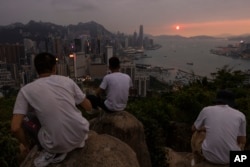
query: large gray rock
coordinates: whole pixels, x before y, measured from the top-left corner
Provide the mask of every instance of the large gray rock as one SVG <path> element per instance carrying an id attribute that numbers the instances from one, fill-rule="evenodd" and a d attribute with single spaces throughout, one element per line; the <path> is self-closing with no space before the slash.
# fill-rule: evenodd
<path id="1" fill-rule="evenodd" d="M 99 135 L 95 131 L 90 131 L 89 136 L 84 147 L 80 149 L 80 148 L 73 151 L 68 154 L 65 160 L 58 164 L 50 164 L 49 167 L 140 167 L 135 153 L 127 144 L 116 138 L 107 134 Z M 33 162 L 35 158 L 38 154 L 36 146 L 30 152 L 24 161 L 21 165 L 21 167 L 34 167 Z"/>
<path id="2" fill-rule="evenodd" d="M 95 118 L 90 121 L 90 129 L 95 131 L 100 134 L 108 134 L 113 136 L 121 140 L 129 145 L 135 152 L 137 156 L 137 158 L 141 167 L 151 167 L 151 161 L 150 156 L 146 142 L 145 137 L 143 124 L 131 114 L 125 111 L 121 111 L 123 112 L 111 113 L 101 113 L 100 116 L 99 116 Z"/>

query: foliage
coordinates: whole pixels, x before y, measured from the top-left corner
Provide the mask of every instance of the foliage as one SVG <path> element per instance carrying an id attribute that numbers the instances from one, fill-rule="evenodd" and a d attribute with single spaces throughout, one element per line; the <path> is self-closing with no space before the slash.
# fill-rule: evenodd
<path id="1" fill-rule="evenodd" d="M 4 96 L 5 97 L 9 98 L 10 97 L 14 95 L 14 97 L 17 93 L 17 90 L 14 88 L 10 86 L 5 85 L 0 88 L 0 92 L 2 92 Z"/>
<path id="2" fill-rule="evenodd" d="M 143 123 L 145 131 L 146 139 L 149 151 L 150 151 L 151 155 L 152 165 L 160 167 L 162 163 L 163 165 L 164 158 L 164 154 L 162 149 L 165 144 L 166 139 L 166 135 L 165 132 L 168 128 L 168 124 L 167 123 L 169 119 L 167 112 L 168 110 L 167 106 L 164 101 L 157 98 L 146 98 L 144 99 L 138 99 L 130 103 L 127 107 L 127 111 L 129 111 L 134 115 Z"/>
<path id="3" fill-rule="evenodd" d="M 217 73 L 210 74 L 215 78 L 213 82 L 216 87 L 220 89 L 231 88 L 242 87 L 244 84 L 245 79 L 246 81 L 247 75 L 241 71 L 233 71 L 233 68 L 229 68 L 229 66 L 224 66 L 223 68 L 217 71 Z"/>
<path id="4" fill-rule="evenodd" d="M 150 84 L 149 82 L 150 86 L 150 89 L 154 91 L 159 91 L 157 90 L 162 91 L 166 90 L 170 87 L 168 85 L 157 80 L 155 77 L 151 76 L 150 77 Z"/>
<path id="5" fill-rule="evenodd" d="M 4 122 L 0 122 L 0 131 L 1 129 L 0 136 L 0 149 L 1 147 L 0 154 L 0 166 L 3 167 L 18 167 L 18 152 L 19 152 L 18 148 L 18 144 L 17 140 L 12 137 L 10 131 L 10 122 L 6 121 Z"/>
<path id="6" fill-rule="evenodd" d="M 233 71 L 227 67 L 225 67 L 212 75 L 216 78 L 213 80 L 208 80 L 206 77 L 201 80 L 191 80 L 188 85 L 183 86 L 179 91 L 170 91 L 149 97 L 132 101 L 130 101 L 127 110 L 133 113 L 144 125 L 147 143 L 151 154 L 152 165 L 154 166 L 163 167 L 165 158 L 161 148 L 168 146 L 173 148 L 175 146 L 169 144 L 167 139 L 172 137 L 171 129 L 169 129 L 171 121 L 188 123 L 186 124 L 190 127 L 203 107 L 210 105 L 212 105 L 216 95 L 217 90 L 226 88 L 232 90 L 236 96 L 236 102 L 238 105 L 238 109 L 246 115 L 247 122 L 250 122 L 250 92 L 249 85 L 245 83 L 247 75 L 239 71 Z M 187 151 L 187 149 L 183 143 L 179 143 L 179 145 L 183 145 L 182 151 Z M 250 130 L 248 129 L 246 134 L 249 134 Z"/>
<path id="7" fill-rule="evenodd" d="M 10 120 L 12 116 L 12 113 L 15 101 L 15 97 L 10 97 L 6 98 L 0 98 L 0 112 L 1 116 L 0 118 L 0 122 L 8 120 Z"/>
<path id="8" fill-rule="evenodd" d="M 13 96 L 7 96 L 9 97 L 1 98 L 0 99 L 0 115 L 1 113 L 0 122 L 0 149 L 1 147 L 0 154 L 0 166 L 3 167 L 16 167 L 19 165 L 18 162 L 18 152 L 19 154 L 18 143 L 16 139 L 15 139 L 11 136 L 10 127 L 10 121 L 12 117 L 13 108 L 15 100 L 15 97 Z"/>

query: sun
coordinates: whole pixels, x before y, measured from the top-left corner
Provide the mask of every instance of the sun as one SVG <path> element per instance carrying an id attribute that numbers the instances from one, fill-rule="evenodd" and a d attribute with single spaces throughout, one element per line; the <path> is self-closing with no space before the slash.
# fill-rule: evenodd
<path id="1" fill-rule="evenodd" d="M 180 29 L 180 26 L 178 24 L 175 29 L 178 30 Z"/>

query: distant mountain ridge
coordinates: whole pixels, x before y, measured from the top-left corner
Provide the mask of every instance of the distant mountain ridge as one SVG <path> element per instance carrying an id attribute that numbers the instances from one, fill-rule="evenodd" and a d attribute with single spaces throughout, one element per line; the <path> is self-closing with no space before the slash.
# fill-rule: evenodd
<path id="1" fill-rule="evenodd" d="M 94 21 L 91 21 L 84 23 L 81 22 L 76 25 L 71 24 L 67 26 L 58 25 L 53 23 L 47 22 L 37 22 L 32 20 L 26 24 L 21 23 L 17 22 L 6 26 L 0 26 L 0 43 L 23 43 L 23 38 L 28 38 L 36 41 L 39 40 L 44 40 L 50 36 L 63 38 L 65 37 L 72 38 L 76 38 L 81 35 L 85 33 L 89 33 L 92 37 L 96 37 L 99 35 L 111 37 L 116 35 L 108 31 L 103 25 L 99 24 Z M 216 37 L 203 35 L 190 37 L 186 37 L 179 35 L 165 35 L 153 36 L 149 34 L 145 35 L 146 36 L 159 38 L 176 39 L 205 39 L 222 38 L 226 38 L 230 40 L 239 40 L 250 41 L 250 35 L 248 34 L 236 36 L 220 37 Z"/>
<path id="2" fill-rule="evenodd" d="M 49 37 L 50 36 L 59 37 L 63 38 L 71 33 L 71 36 L 76 37 L 79 35 L 88 32 L 92 37 L 96 37 L 99 33 L 105 36 L 112 36 L 113 34 L 107 30 L 101 25 L 93 21 L 88 22 L 84 23 L 78 23 L 77 25 L 73 25 L 63 26 L 47 22 L 37 22 L 32 20 L 26 24 L 19 23 L 15 23 L 5 26 L 0 26 L 0 43 L 22 43 L 24 38 L 28 38 L 34 40 L 43 40 Z"/>

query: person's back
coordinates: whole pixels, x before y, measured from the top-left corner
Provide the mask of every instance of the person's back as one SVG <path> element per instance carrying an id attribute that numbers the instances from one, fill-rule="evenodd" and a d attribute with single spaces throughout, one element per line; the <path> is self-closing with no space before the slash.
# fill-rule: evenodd
<path id="1" fill-rule="evenodd" d="M 89 124 L 87 120 L 83 117 L 81 113 L 76 107 L 75 102 L 80 103 L 81 99 L 76 99 L 75 92 L 81 91 L 75 85 L 72 80 L 66 77 L 54 75 L 50 75 L 52 76 L 37 79 L 37 80 L 25 86 L 21 91 L 25 98 L 29 101 L 30 105 L 34 107 L 34 110 L 41 124 L 41 129 L 39 132 L 38 137 L 43 148 L 55 153 L 62 152 L 68 152 L 75 148 L 77 148 L 84 138 L 84 134 L 88 132 Z M 84 133 L 78 133 L 80 132 L 86 132 Z"/>
<path id="2" fill-rule="evenodd" d="M 194 132 L 191 143 L 192 147 L 193 153 L 195 153 L 196 161 L 198 161 L 204 158 L 208 161 L 215 164 L 229 164 L 229 155 L 230 151 L 238 151 L 243 149 L 246 141 L 246 124 L 245 115 L 239 111 L 230 106 L 235 106 L 234 101 L 234 95 L 230 91 L 222 90 L 217 93 L 217 97 L 215 101 L 215 105 L 204 107 L 198 116 L 192 128 Z"/>
<path id="3" fill-rule="evenodd" d="M 99 87 L 96 92 L 96 95 L 89 95 L 87 96 L 88 98 L 91 102 L 94 109 L 100 108 L 104 110 L 105 112 L 112 113 L 124 110 L 127 104 L 128 98 L 130 92 L 130 88 L 133 86 L 132 81 L 129 75 L 120 72 L 120 60 L 116 57 L 111 57 L 109 60 L 109 68 L 111 72 L 110 74 L 105 75 Z M 104 100 L 100 97 L 105 93 L 106 94 L 106 98 Z M 97 112 L 99 111 L 98 109 Z"/>
<path id="4" fill-rule="evenodd" d="M 131 80 L 129 76 L 126 74 L 118 72 L 114 72 L 105 76 L 101 85 L 100 84 L 100 88 L 105 89 L 107 96 L 105 102 L 104 102 L 107 107 L 111 110 L 116 111 L 120 111 L 122 110 L 126 107 L 128 99 L 129 94 L 129 90 L 132 84 L 131 85 Z"/>
<path id="5" fill-rule="evenodd" d="M 201 112 L 201 115 L 205 115 L 205 124 L 204 124 L 206 131 L 206 136 L 203 142 L 202 147 L 202 153 L 207 160 L 214 163 L 223 164 L 227 164 L 229 161 L 229 154 L 230 150 L 239 151 L 240 148 L 236 141 L 237 141 L 238 133 L 239 129 L 245 130 L 242 126 L 242 122 L 244 121 L 244 115 L 240 112 L 232 108 L 227 105 L 216 105 L 214 106 L 205 107 Z M 198 120 L 194 125 L 198 128 L 200 126 Z"/>
<path id="6" fill-rule="evenodd" d="M 76 84 L 74 81 L 66 77 L 54 75 L 56 70 L 56 58 L 52 54 L 46 53 L 41 53 L 35 56 L 34 62 L 39 78 L 36 80 L 22 87 L 17 96 L 13 112 L 12 122 L 11 123 L 11 130 L 15 136 L 20 142 L 20 147 L 23 151 L 28 152 L 31 145 L 27 140 L 24 132 L 26 131 L 43 150 L 35 160 L 34 163 L 36 167 L 44 167 L 51 163 L 57 163 L 63 160 L 69 152 L 76 148 L 83 147 L 88 136 L 89 127 L 89 123 L 82 115 L 76 106 L 76 105 L 80 105 L 86 110 L 92 110 L 91 104 L 82 91 Z"/>

